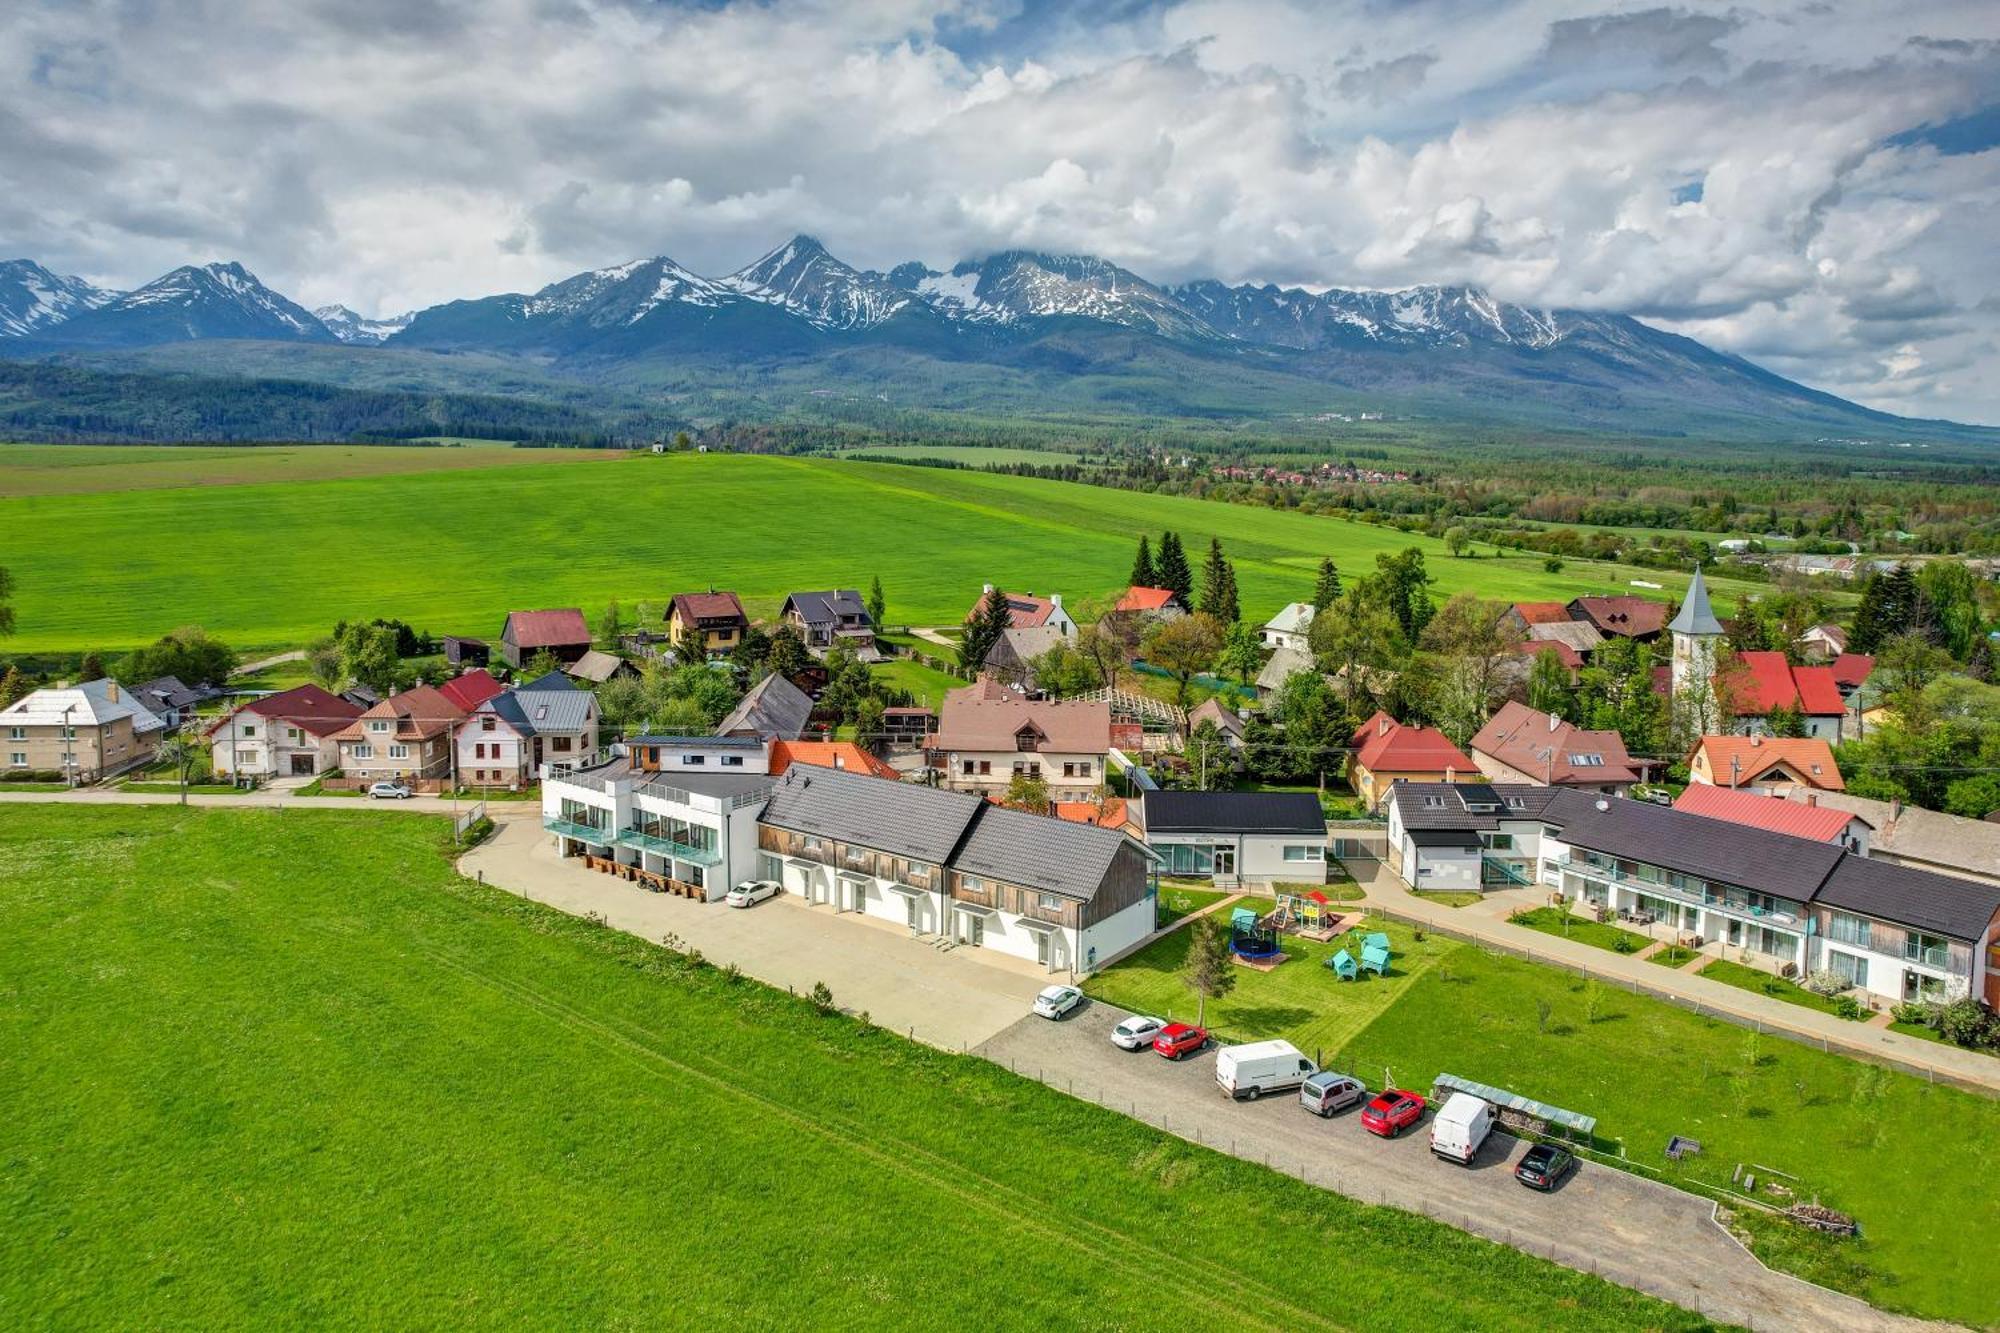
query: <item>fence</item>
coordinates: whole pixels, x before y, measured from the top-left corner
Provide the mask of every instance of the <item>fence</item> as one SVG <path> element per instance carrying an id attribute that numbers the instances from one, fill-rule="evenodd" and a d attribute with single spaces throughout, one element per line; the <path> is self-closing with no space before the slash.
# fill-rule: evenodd
<path id="1" fill-rule="evenodd" d="M 482 799 L 460 813 L 454 821 L 454 840 L 463 837 L 466 832 L 486 816 L 486 804 Z"/>

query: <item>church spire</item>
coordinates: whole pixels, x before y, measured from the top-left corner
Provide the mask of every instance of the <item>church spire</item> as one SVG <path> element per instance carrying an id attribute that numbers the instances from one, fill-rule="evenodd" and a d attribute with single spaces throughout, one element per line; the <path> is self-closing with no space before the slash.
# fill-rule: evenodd
<path id="1" fill-rule="evenodd" d="M 1708 635 L 1720 635 L 1725 631 L 1713 613 L 1701 568 L 1697 565 L 1686 599 L 1668 628 L 1673 634 Z"/>

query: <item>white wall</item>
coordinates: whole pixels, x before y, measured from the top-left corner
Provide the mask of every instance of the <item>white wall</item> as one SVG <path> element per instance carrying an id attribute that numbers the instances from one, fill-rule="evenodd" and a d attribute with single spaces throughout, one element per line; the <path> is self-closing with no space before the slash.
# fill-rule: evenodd
<path id="1" fill-rule="evenodd" d="M 1480 891 L 1482 870 L 1480 851 L 1454 848 L 1423 848 L 1411 846 L 1404 864 L 1409 871 L 1408 878 L 1413 887 L 1424 890 Z"/>
<path id="2" fill-rule="evenodd" d="M 1156 918 L 1156 903 L 1154 895 L 1150 894 L 1107 918 L 1083 929 L 1081 936 L 1082 949 L 1079 970 L 1097 967 L 1146 938 L 1154 929 Z"/>

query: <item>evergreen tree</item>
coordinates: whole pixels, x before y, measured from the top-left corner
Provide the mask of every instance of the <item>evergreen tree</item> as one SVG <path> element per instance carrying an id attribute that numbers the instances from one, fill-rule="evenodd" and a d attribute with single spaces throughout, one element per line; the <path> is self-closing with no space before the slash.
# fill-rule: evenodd
<path id="1" fill-rule="evenodd" d="M 1337 566 L 1331 557 L 1323 557 L 1319 567 L 1313 603 L 1316 612 L 1324 610 L 1339 599 L 1342 589 L 1341 581 Z"/>
<path id="2" fill-rule="evenodd" d="M 1915 575 L 1908 565 L 1899 564 L 1892 569 L 1871 574 L 1865 582 L 1848 645 L 1851 652 L 1874 655 L 1886 644 L 1912 628 L 1917 617 L 1919 594 Z"/>
<path id="3" fill-rule="evenodd" d="M 79 668 L 79 679 L 86 682 L 103 679 L 105 675 L 104 661 L 100 653 L 93 651 L 84 653 Z"/>
<path id="4" fill-rule="evenodd" d="M 1530 707 L 1553 716 L 1573 721 L 1574 702 L 1568 670 L 1553 647 L 1546 647 L 1534 653 L 1527 683 L 1527 702 Z"/>
<path id="5" fill-rule="evenodd" d="M 1156 570 L 1158 582 L 1154 585 L 1172 591 L 1183 608 L 1193 611 L 1193 573 L 1188 563 L 1178 534 L 1171 531 L 1162 533 Z"/>
<path id="6" fill-rule="evenodd" d="M 770 635 L 769 650 L 764 662 L 773 673 L 783 675 L 789 678 L 795 676 L 809 664 L 810 658 L 797 631 L 791 625 L 783 625 Z"/>
<path id="7" fill-rule="evenodd" d="M 0 707 L 11 705 L 27 695 L 29 691 L 28 684 L 17 666 L 10 663 L 4 674 L 0 676 Z"/>
<path id="8" fill-rule="evenodd" d="M 1241 616 L 1237 582 L 1233 562 L 1225 562 L 1224 569 L 1225 581 L 1222 602 L 1222 610 L 1226 615 L 1226 623 L 1234 624 Z"/>
<path id="9" fill-rule="evenodd" d="M 1011 624 L 1007 595 L 997 585 L 986 596 L 972 620 L 966 625 L 960 647 L 960 665 L 969 672 L 977 672 L 983 664 L 987 655 Z"/>
<path id="10" fill-rule="evenodd" d="M 886 611 L 886 600 L 879 576 L 873 576 L 866 602 L 866 609 L 872 624 L 879 630 L 883 628 Z"/>
<path id="11" fill-rule="evenodd" d="M 13 576 L 7 568 L 0 566 L 0 636 L 14 634 L 16 621 L 11 601 L 15 586 Z"/>
<path id="12" fill-rule="evenodd" d="M 1203 572 L 1203 597 L 1201 609 L 1225 625 L 1235 624 L 1239 617 L 1233 569 L 1224 555 L 1218 538 L 1212 537 Z"/>
<path id="13" fill-rule="evenodd" d="M 1142 534 L 1139 540 L 1135 561 L 1128 579 L 1128 585 L 1138 587 L 1159 587 L 1157 580 L 1159 576 L 1155 567 L 1148 537 Z"/>

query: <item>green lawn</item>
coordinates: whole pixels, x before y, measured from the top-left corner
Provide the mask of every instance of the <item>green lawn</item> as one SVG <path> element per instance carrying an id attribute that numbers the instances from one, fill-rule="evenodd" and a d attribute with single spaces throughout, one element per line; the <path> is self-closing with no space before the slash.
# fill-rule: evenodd
<path id="1" fill-rule="evenodd" d="M 1156 901 L 1156 928 L 1206 907 L 1229 896 L 1227 892 L 1204 888 L 1193 888 L 1167 884 L 1161 884 Z"/>
<path id="2" fill-rule="evenodd" d="M 1700 969 L 1698 975 L 1706 978 L 1792 1004 L 1832 1014 L 1838 1012 L 1834 1000 L 1807 990 L 1792 982 L 1765 971 L 1727 960 L 1718 959 Z"/>
<path id="3" fill-rule="evenodd" d="M 15 652 L 120 650 L 193 622 L 235 644 L 305 644 L 343 618 L 394 616 L 433 631 L 495 635 L 508 609 L 576 604 L 595 617 L 612 598 L 627 606 L 707 585 L 737 590 L 753 615 L 768 616 L 796 588 L 867 585 L 880 576 L 895 623 L 957 624 L 983 582 L 1082 599 L 1107 596 L 1125 581 L 1137 536 L 1173 527 L 1196 552 L 1218 535 L 1235 564 L 1246 618 L 1258 620 L 1311 590 L 1319 558 L 1331 555 L 1351 578 L 1371 567 L 1375 556 L 1414 545 L 1427 552 L 1441 598 L 1463 588 L 1496 598 L 1558 598 L 1628 589 L 1603 571 L 1578 567 L 1553 576 L 1528 559 L 1451 560 L 1439 542 L 1344 519 L 1002 475 L 821 459 L 719 454 L 597 461 L 568 451 L 521 463 L 536 450 L 409 450 L 455 462 L 503 459 L 512 465 L 60 495 L 20 482 L 0 458 L 0 530 L 9 533 L 7 565 L 17 580 Z M 691 498 L 732 520 L 716 524 L 633 524 L 630 514 L 681 509 Z M 370 514 L 368 541 L 354 540 L 350 514 Z"/>
<path id="4" fill-rule="evenodd" d="M 934 709 L 941 706 L 944 693 L 964 686 L 969 682 L 909 658 L 899 657 L 872 668 L 873 678 L 886 687 L 907 690 L 923 704 Z M 945 656 L 948 651 L 930 644 L 932 655 Z"/>
<path id="5" fill-rule="evenodd" d="M 0 782 L 0 793 L 47 793 L 69 791 L 69 783 L 59 781 L 45 782 Z"/>
<path id="6" fill-rule="evenodd" d="M 1428 971 L 1344 1050 L 1340 1062 L 1380 1078 L 1384 1065 L 1415 1087 L 1446 1071 L 1597 1116 L 1600 1137 L 1621 1140 L 1632 1160 L 1724 1187 L 1739 1162 L 1799 1176 L 1804 1192 L 1860 1218 L 1865 1239 L 1838 1243 L 1787 1228 L 1759 1249 L 1765 1258 L 1890 1307 L 1986 1327 L 2000 1321 L 2000 1294 L 1992 1281 L 1991 1237 L 2000 1233 L 2000 1196 L 1992 1186 L 2000 1165 L 2000 1103 L 1693 1014 L 1664 1001 L 1586 982 L 1565 972 L 1465 946 Z M 1706 1151 L 1674 1168 L 1662 1153 L 1674 1133 L 1700 1139 Z M 1587 1014 L 1593 988 L 1599 1005 L 1594 1022 Z M 1551 1007 L 1544 1032 L 1537 1002 Z"/>
<path id="7" fill-rule="evenodd" d="M 1647 957 L 1645 961 L 1664 967 L 1677 969 L 1692 961 L 1696 955 L 1696 951 L 1677 945 L 1670 945 Z"/>
<path id="8" fill-rule="evenodd" d="M 1600 923 L 1577 914 L 1550 907 L 1539 907 L 1516 913 L 1507 918 L 1511 923 L 1615 952 L 1635 953 L 1651 942 L 1647 937 L 1608 923 Z"/>
<path id="9" fill-rule="evenodd" d="M 1283 1037 L 1309 1053 L 1330 1055 L 1405 991 L 1412 982 L 1455 946 L 1436 935 L 1417 942 L 1411 929 L 1396 923 L 1368 922 L 1363 931 L 1382 930 L 1392 939 L 1392 963 L 1389 975 L 1342 982 L 1323 963 L 1344 944 L 1358 957 L 1359 939 L 1321 943 L 1284 936 L 1284 947 L 1291 960 L 1269 973 L 1238 966 L 1235 990 L 1207 1005 L 1206 1025 L 1221 1039 L 1233 1042 Z M 1184 927 L 1083 983 L 1085 991 L 1120 1007 L 1191 1022 L 1196 1012 L 1196 998 L 1178 976 L 1188 948 L 1189 932 Z"/>
<path id="10" fill-rule="evenodd" d="M 137 780 L 118 783 L 118 790 L 130 793 L 180 795 L 182 788 L 178 782 L 163 780 L 156 781 Z M 186 789 L 188 794 L 214 795 L 236 795 L 239 789 L 229 783 L 205 783 L 195 782 L 188 785 Z"/>
<path id="11" fill-rule="evenodd" d="M 1003 446 L 931 445 L 878 445 L 859 446 L 841 451 L 843 455 L 864 455 L 887 458 L 937 460 L 963 463 L 974 468 L 990 465 L 1026 464 L 1048 466 L 1077 461 L 1080 455 L 1072 451 L 1048 450 Z"/>
<path id="12" fill-rule="evenodd" d="M 620 456 L 600 451 L 514 449 L 507 446 L 475 448 L 433 448 L 339 444 L 304 444 L 252 447 L 0 444 L 0 498 L 29 496 L 317 481 L 340 478 L 397 476 L 444 470 L 476 470 Z"/>
<path id="13" fill-rule="evenodd" d="M 0 1011 L 0 1305 L 23 1323 L 67 1326 L 686 1327 L 1331 1327 L 1365 1321 L 1384 1330 L 1698 1328 L 1702 1321 L 1652 1300 L 1406 1214 L 1368 1206 L 1179 1140 L 971 1057 L 938 1052 L 455 875 L 443 857 L 444 820 L 319 811 L 14 807 L 0 813 Z"/>
<path id="14" fill-rule="evenodd" d="M 1455 908 L 1461 908 L 1472 905 L 1482 900 L 1482 894 L 1475 891 L 1433 891 L 1429 892 L 1414 892 L 1414 896 L 1444 906 Z"/>

